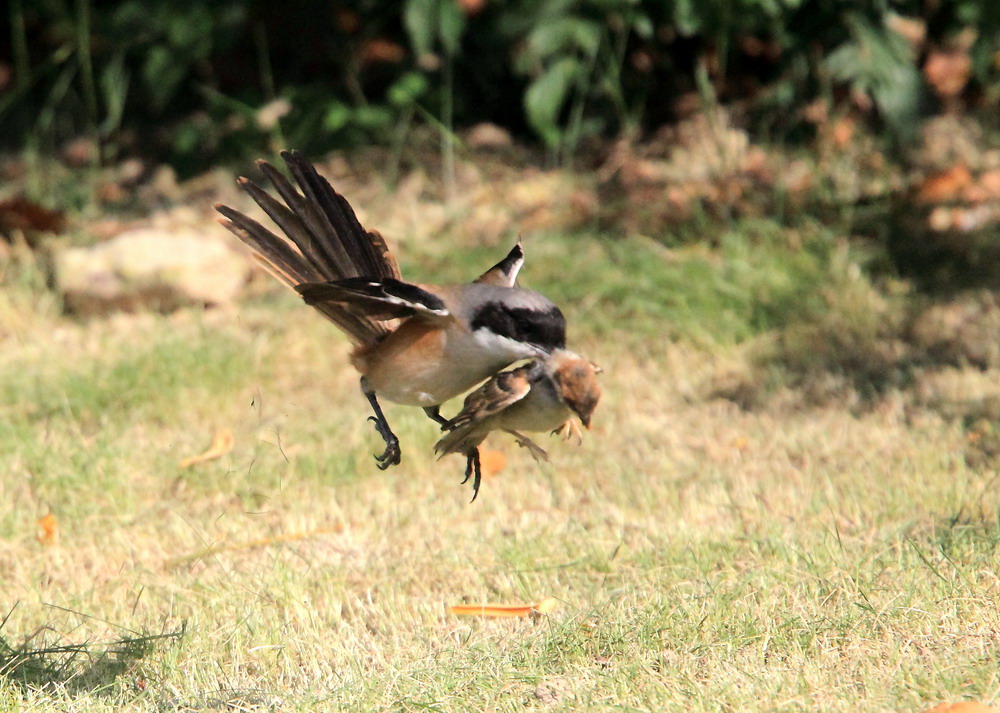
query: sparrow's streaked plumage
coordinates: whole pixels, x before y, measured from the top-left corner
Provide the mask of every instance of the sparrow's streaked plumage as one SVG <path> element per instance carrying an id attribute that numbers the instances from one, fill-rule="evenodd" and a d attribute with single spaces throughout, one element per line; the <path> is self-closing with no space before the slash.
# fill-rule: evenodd
<path id="1" fill-rule="evenodd" d="M 346 333 L 355 345 L 351 360 L 361 375 L 361 387 L 374 412 L 373 420 L 387 447 L 377 458 L 381 469 L 400 463 L 399 441 L 384 418 L 376 394 L 400 404 L 419 406 L 440 425 L 448 423 L 439 413 L 440 404 L 464 392 L 516 361 L 545 355 L 565 346 L 565 320 L 557 306 L 536 292 L 516 287 L 516 278 L 525 258 L 519 243 L 504 259 L 470 284 L 438 286 L 405 282 L 381 235 L 362 227 L 349 203 L 297 152 L 281 153 L 302 194 L 270 163 L 257 162 L 282 199 L 283 203 L 245 177 L 238 182 L 287 236 L 287 241 L 232 207 L 215 205 L 224 217 L 222 224 L 253 249 L 258 261 Z"/>
<path id="2" fill-rule="evenodd" d="M 601 370 L 590 361 L 568 350 L 558 349 L 547 356 L 534 359 L 525 365 L 498 374 L 466 397 L 463 410 L 444 427 L 449 431 L 434 447 L 440 457 L 450 453 L 461 453 L 467 456 L 466 480 L 473 475 L 474 500 L 479 488 L 481 473 L 478 447 L 491 431 L 502 430 L 514 435 L 520 445 L 529 448 L 535 457 L 547 458 L 546 453 L 520 432 L 572 432 L 576 423 L 571 420 L 575 414 L 587 428 L 602 392 L 596 376 Z"/>

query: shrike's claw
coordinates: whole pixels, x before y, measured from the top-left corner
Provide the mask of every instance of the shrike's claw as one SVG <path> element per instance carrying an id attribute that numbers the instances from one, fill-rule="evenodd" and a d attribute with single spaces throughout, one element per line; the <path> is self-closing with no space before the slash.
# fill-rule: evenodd
<path id="1" fill-rule="evenodd" d="M 375 423 L 375 427 L 377 431 L 382 437 L 385 442 L 386 447 L 382 454 L 374 456 L 378 469 L 385 470 L 392 466 L 401 464 L 401 452 L 398 439 L 385 422 L 380 420 L 373 416 L 369 416 L 369 420 Z"/>
<path id="2" fill-rule="evenodd" d="M 387 443 L 386 448 L 381 455 L 374 455 L 374 458 L 377 462 L 377 467 L 381 470 L 385 470 L 392 466 L 399 465 L 401 461 L 401 452 L 397 441 L 391 443 Z"/>

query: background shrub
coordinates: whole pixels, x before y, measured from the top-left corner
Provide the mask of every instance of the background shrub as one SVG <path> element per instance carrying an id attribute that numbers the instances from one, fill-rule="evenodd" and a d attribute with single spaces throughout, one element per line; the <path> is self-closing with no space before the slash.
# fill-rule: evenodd
<path id="1" fill-rule="evenodd" d="M 48 152 L 81 135 L 98 140 L 102 160 L 138 153 L 169 161 L 183 171 L 193 171 L 225 158 L 240 160 L 286 144 L 314 150 L 393 140 L 415 120 L 429 121 L 448 130 L 488 120 L 547 147 L 554 156 L 571 157 L 586 137 L 646 131 L 684 115 L 700 102 L 740 102 L 755 129 L 790 139 L 808 134 L 800 110 L 816 97 L 858 105 L 896 137 L 906 137 L 919 114 L 934 110 L 936 101 L 919 74 L 931 48 L 952 46 L 963 31 L 972 80 L 964 94 L 970 106 L 995 108 L 1000 92 L 996 54 L 1000 47 L 1000 16 L 990 0 L 943 0 L 937 3 L 822 0 L 556 0 L 542 3 L 526 0 L 293 1 L 277 4 L 256 0 L 182 1 L 152 5 L 137 0 L 10 0 L 0 22 L 0 142 L 9 151 L 26 146 Z"/>

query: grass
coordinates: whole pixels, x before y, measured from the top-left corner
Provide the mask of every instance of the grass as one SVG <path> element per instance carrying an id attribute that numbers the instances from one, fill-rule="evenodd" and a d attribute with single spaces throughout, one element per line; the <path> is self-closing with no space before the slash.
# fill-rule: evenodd
<path id="1" fill-rule="evenodd" d="M 389 405 L 386 412 L 405 445 L 403 466 L 380 473 L 370 458 L 378 445 L 341 337 L 289 295 L 214 312 L 124 316 L 82 324 L 64 318 L 30 277 L 12 276 L 0 312 L 0 576 L 7 619 L 0 626 L 0 711 L 341 710 L 918 711 L 942 700 L 998 698 L 1000 512 L 994 471 L 966 464 L 963 427 L 892 392 L 868 409 L 773 404 L 751 411 L 703 395 L 714 378 L 731 367 L 739 344 L 790 324 L 807 324 L 832 304 L 822 290 L 849 283 L 849 264 L 831 259 L 837 240 L 822 229 L 792 233 L 764 223 L 735 226 L 712 251 L 668 250 L 638 238 L 610 244 L 586 235 L 533 238 L 524 280 L 565 303 L 574 327 L 573 346 L 604 365 L 605 394 L 583 446 L 551 442 L 552 463 L 540 466 L 504 438 L 493 441 L 510 459 L 470 506 L 459 459 L 433 460 L 434 426 L 417 411 Z M 537 621 L 455 618 L 445 607 L 460 603 L 537 601 L 551 595 L 560 604 Z M 177 461 L 204 450 L 218 427 L 231 428 L 236 448 L 220 459 L 183 471 Z M 37 520 L 49 512 L 58 520 L 58 542 L 39 541 Z M 414 246 L 410 273 L 432 274 L 438 265 Z M 455 280 L 496 257 L 474 252 Z M 778 258 L 795 238 L 807 246 L 789 263 Z M 573 280 L 565 280 L 565 255 L 573 257 Z M 16 663 L 33 651 L 32 669 Z"/>
<path id="2" fill-rule="evenodd" d="M 528 257 L 520 279 L 525 285 L 541 290 L 572 313 L 571 327 L 581 322 L 591 336 L 646 341 L 653 337 L 666 337 L 711 347 L 736 344 L 794 321 L 809 321 L 828 309 L 820 286 L 835 289 L 848 281 L 848 271 L 859 269 L 853 261 L 832 259 L 843 241 L 834 230 L 811 224 L 792 230 L 771 221 L 751 219 L 731 228 L 719 228 L 715 247 L 705 247 L 709 240 L 671 248 L 652 238 L 637 235 L 602 242 L 590 236 L 532 236 L 524 241 Z M 428 275 L 443 275 L 451 281 L 463 281 L 496 259 L 501 247 L 469 249 L 467 258 L 456 264 L 454 251 L 420 262 L 419 271 Z"/>

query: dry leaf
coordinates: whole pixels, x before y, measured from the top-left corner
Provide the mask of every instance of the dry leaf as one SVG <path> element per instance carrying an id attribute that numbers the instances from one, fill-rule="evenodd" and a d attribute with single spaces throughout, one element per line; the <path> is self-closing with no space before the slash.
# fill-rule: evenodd
<path id="1" fill-rule="evenodd" d="M 448 608 L 451 613 L 460 616 L 479 616 L 487 618 L 505 618 L 537 616 L 551 612 L 558 604 L 558 600 L 553 597 L 547 597 L 534 604 L 494 604 L 472 605 L 454 605 Z"/>
<path id="2" fill-rule="evenodd" d="M 981 174 L 979 178 L 979 183 L 984 192 L 992 199 L 1000 198 L 1000 169 L 992 169 Z"/>
<path id="3" fill-rule="evenodd" d="M 22 196 L 17 196 L 0 202 L 0 234 L 9 235 L 16 231 L 39 232 L 59 233 L 65 228 L 65 218 L 61 212 L 50 210 Z"/>
<path id="4" fill-rule="evenodd" d="M 957 199 L 963 190 L 972 183 L 972 174 L 966 166 L 958 164 L 949 169 L 926 178 L 919 187 L 917 194 L 917 201 L 924 203 L 936 203 L 950 201 Z"/>
<path id="5" fill-rule="evenodd" d="M 49 513 L 38 519 L 37 524 L 39 528 L 39 532 L 37 538 L 40 543 L 46 546 L 53 546 L 57 544 L 58 538 L 58 524 L 57 519 L 54 514 Z"/>
<path id="6" fill-rule="evenodd" d="M 926 22 L 921 18 L 900 15 L 890 12 L 885 16 L 885 23 L 888 28 L 903 37 L 912 48 L 918 51 L 922 48 L 926 38 L 927 32 Z"/>
<path id="7" fill-rule="evenodd" d="M 925 713 L 997 713 L 997 709 L 979 702 L 973 701 L 963 701 L 955 703 L 941 703 L 923 712 Z"/>
<path id="8" fill-rule="evenodd" d="M 361 57 L 364 64 L 376 63 L 383 62 L 381 63 L 397 64 L 405 59 L 406 55 L 406 51 L 404 47 L 386 38 L 373 38 L 364 44 L 361 49 Z"/>
<path id="9" fill-rule="evenodd" d="M 486 0 L 458 0 L 458 5 L 466 15 L 471 16 L 478 15 L 486 6 Z"/>
<path id="10" fill-rule="evenodd" d="M 224 428 L 216 431 L 211 445 L 209 449 L 200 455 L 184 458 L 179 463 L 179 468 L 187 468 L 197 464 L 218 458 L 233 450 L 235 440 L 233 434 L 229 429 Z"/>
<path id="11" fill-rule="evenodd" d="M 507 459 L 504 453 L 500 451 L 491 449 L 481 448 L 480 453 L 481 469 L 484 477 L 491 477 L 497 475 L 506 467 Z"/>
<path id="12" fill-rule="evenodd" d="M 843 148 L 850 144 L 854 136 L 856 123 L 854 119 L 849 116 L 845 116 L 838 119 L 830 128 L 830 136 L 834 145 L 839 148 Z"/>
<path id="13" fill-rule="evenodd" d="M 971 76 L 972 68 L 972 61 L 967 51 L 963 49 L 956 49 L 946 50 L 937 49 L 931 51 L 928 56 L 923 69 L 925 78 L 940 98 L 945 99 L 955 97 L 963 91 Z"/>
<path id="14" fill-rule="evenodd" d="M 255 120 L 259 128 L 268 132 L 278 126 L 280 120 L 292 110 L 292 105 L 287 99 L 281 98 L 269 102 L 257 109 L 255 116 Z"/>

